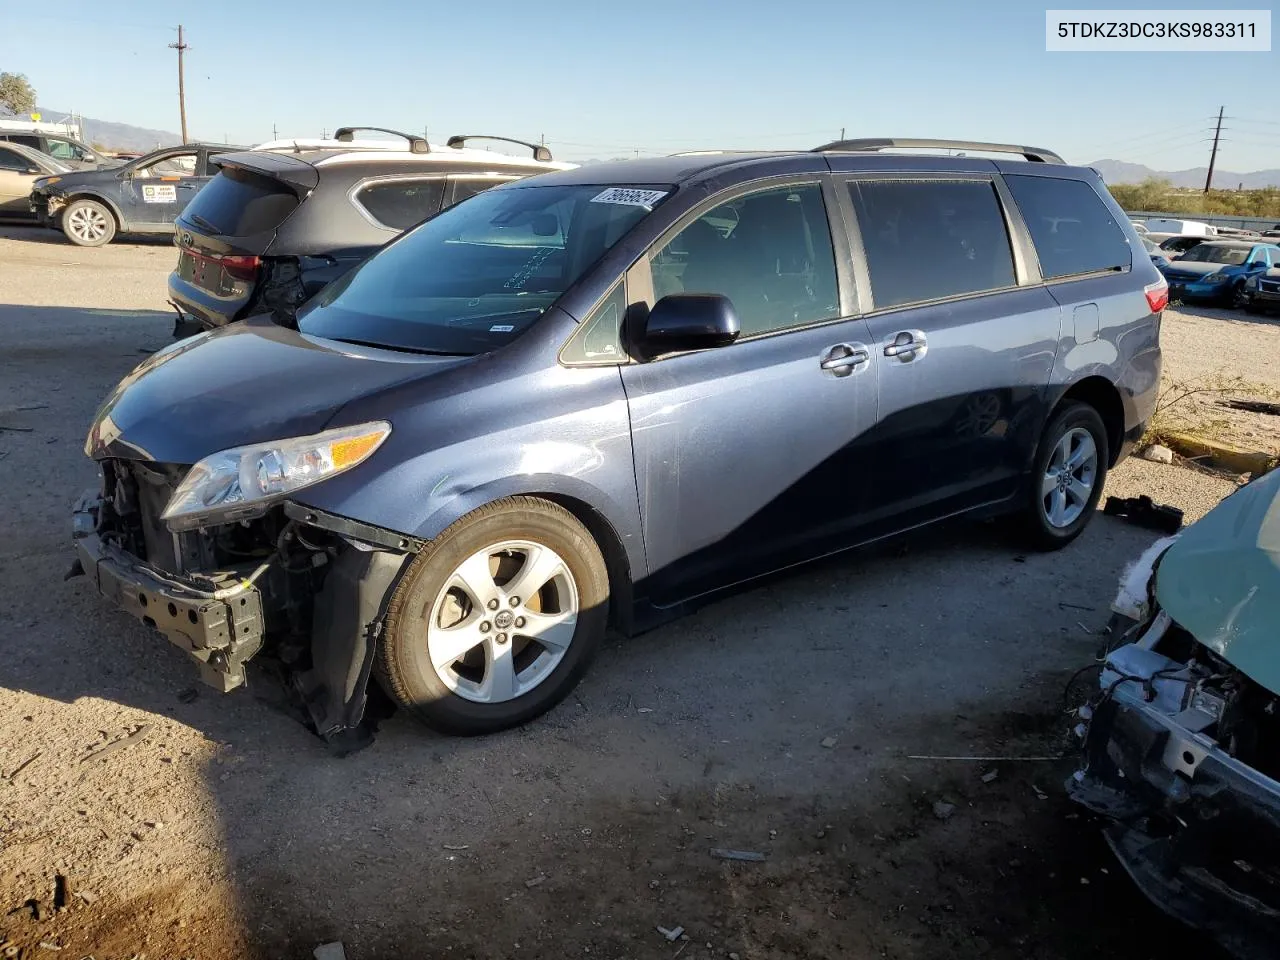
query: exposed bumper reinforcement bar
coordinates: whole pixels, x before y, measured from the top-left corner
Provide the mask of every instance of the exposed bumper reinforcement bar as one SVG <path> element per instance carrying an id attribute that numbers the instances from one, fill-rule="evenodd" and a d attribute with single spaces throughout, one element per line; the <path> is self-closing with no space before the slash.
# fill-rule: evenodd
<path id="1" fill-rule="evenodd" d="M 99 498 L 88 494 L 75 505 L 73 535 L 82 569 L 94 582 L 102 595 L 126 612 L 159 631 L 171 643 L 187 652 L 199 664 L 202 681 L 225 693 L 245 683 L 244 664 L 262 647 L 264 631 L 261 594 L 249 581 L 228 578 L 226 587 L 210 589 L 189 579 L 158 571 L 111 543 L 101 539 L 95 531 Z"/>

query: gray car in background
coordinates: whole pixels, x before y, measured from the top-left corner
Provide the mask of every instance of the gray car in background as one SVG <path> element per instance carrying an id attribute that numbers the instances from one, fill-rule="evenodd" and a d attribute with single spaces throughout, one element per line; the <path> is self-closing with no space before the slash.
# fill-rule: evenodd
<path id="1" fill-rule="evenodd" d="M 1165 283 L 1097 174 L 1037 148 L 941 141 L 854 140 L 791 153 L 710 153 L 592 165 L 497 186 L 425 220 L 308 300 L 291 329 L 259 316 L 180 342 L 148 358 L 106 398 L 85 444 L 105 478 L 75 511 L 80 564 L 102 592 L 194 657 L 207 681 L 225 691 L 243 683 L 249 657 L 274 657 L 293 677 L 319 734 L 339 739 L 361 724 L 370 676 L 401 706 L 438 730 L 475 735 L 522 723 L 553 707 L 581 678 L 608 627 L 636 633 L 778 570 L 962 513 L 1013 513 L 1030 543 L 1050 550 L 1068 545 L 1092 518 L 1107 473 L 1142 435 L 1157 399 Z M 999 159 L 937 154 L 985 149 Z"/>

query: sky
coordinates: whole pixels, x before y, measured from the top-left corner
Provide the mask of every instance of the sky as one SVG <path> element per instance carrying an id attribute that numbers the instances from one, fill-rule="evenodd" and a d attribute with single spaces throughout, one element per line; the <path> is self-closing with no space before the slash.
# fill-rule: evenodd
<path id="1" fill-rule="evenodd" d="M 375 125 L 428 133 L 434 142 L 456 133 L 498 134 L 547 142 L 558 159 L 607 158 L 713 148 L 803 148 L 846 136 L 933 137 L 1023 143 L 1054 149 L 1072 163 L 1118 158 L 1169 171 L 1207 164 L 1216 111 L 1227 108 L 1218 168 L 1240 172 L 1280 167 L 1280 53 L 1047 53 L 1045 47 L 1045 7 L 1020 0 L 919 0 L 871 6 L 826 0 L 649 0 L 624 4 L 582 0 L 487 0 L 483 3 L 309 0 L 305 3 L 229 0 L 192 6 L 149 0 L 64 0 L 56 5 L 0 0 L 0 70 L 27 74 L 44 108 L 164 130 L 179 130 L 175 42 L 178 22 L 185 27 L 187 113 L 191 137 L 251 145 L 278 136 L 317 136 L 340 125 Z M 1213 6 L 1167 3 L 1166 9 Z"/>

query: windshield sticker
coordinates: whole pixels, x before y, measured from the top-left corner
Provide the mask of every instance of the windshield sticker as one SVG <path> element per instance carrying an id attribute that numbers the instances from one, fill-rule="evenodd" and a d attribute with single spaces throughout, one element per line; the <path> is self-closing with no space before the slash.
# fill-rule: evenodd
<path id="1" fill-rule="evenodd" d="M 666 196 L 667 191 L 614 187 L 605 190 L 593 198 L 590 202 L 619 204 L 643 207 L 647 209 Z"/>
<path id="2" fill-rule="evenodd" d="M 489 328 L 490 332 L 501 333 L 509 333 L 514 331 L 514 325 L 504 324 L 500 324 L 498 325 L 493 325 Z"/>
<path id="3" fill-rule="evenodd" d="M 143 185 L 143 202 L 148 203 L 176 203 L 176 187 L 172 185 Z"/>

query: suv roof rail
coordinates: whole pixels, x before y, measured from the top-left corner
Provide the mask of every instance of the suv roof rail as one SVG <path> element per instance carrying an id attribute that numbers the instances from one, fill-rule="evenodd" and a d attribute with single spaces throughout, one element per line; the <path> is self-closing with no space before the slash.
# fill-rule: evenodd
<path id="1" fill-rule="evenodd" d="M 907 148 L 966 150 L 1006 153 L 1022 155 L 1027 161 L 1064 164 L 1062 157 L 1050 150 L 1029 146 L 983 142 L 935 139 L 864 138 L 836 141 L 814 148 L 811 152 L 878 152 L 890 149 Z"/>
<path id="2" fill-rule="evenodd" d="M 369 131 L 385 133 L 404 138 L 408 141 L 411 153 L 425 154 L 430 152 L 430 147 L 426 139 L 419 136 L 388 128 L 347 126 L 338 128 L 334 134 L 334 139 L 343 142 L 349 142 L 354 140 L 356 131 Z"/>
<path id="3" fill-rule="evenodd" d="M 446 143 L 448 147 L 459 149 L 463 148 L 468 140 L 487 140 L 498 141 L 523 146 L 530 149 L 535 160 L 542 162 L 550 162 L 553 158 L 551 152 L 545 145 L 537 144 L 507 137 L 488 135 L 456 135 L 449 138 Z"/>

